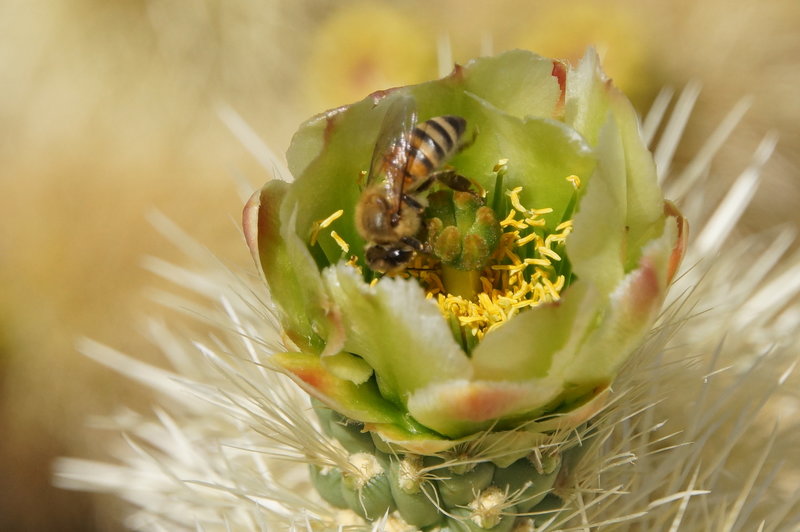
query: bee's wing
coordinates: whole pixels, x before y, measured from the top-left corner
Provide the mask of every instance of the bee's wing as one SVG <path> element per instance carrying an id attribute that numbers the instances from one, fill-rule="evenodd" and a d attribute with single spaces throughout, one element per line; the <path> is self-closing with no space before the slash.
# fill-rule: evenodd
<path id="1" fill-rule="evenodd" d="M 399 95 L 390 102 L 378 135 L 366 184 L 368 186 L 380 179 L 386 180 L 389 199 L 399 204 L 402 191 L 404 173 L 408 157 L 409 134 L 416 123 L 415 99 L 407 95 Z"/>

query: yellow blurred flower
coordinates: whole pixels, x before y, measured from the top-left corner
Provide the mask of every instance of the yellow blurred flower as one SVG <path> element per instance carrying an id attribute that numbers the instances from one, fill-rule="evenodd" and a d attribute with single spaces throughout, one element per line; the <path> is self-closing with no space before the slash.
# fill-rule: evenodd
<path id="1" fill-rule="evenodd" d="M 309 104 L 314 109 L 328 108 L 361 99 L 364 94 L 389 87 L 420 82 L 436 76 L 436 36 L 420 23 L 419 19 L 402 10 L 387 4 L 367 3 L 346 4 L 330 15 L 316 31 L 306 66 L 306 82 Z"/>
<path id="2" fill-rule="evenodd" d="M 529 20 L 525 20 L 517 34 L 511 36 L 507 42 L 509 46 L 534 50 L 545 56 L 563 58 L 576 65 L 588 46 L 594 46 L 601 57 L 604 69 L 618 87 L 634 101 L 640 96 L 653 92 L 658 82 L 653 77 L 649 63 L 653 53 L 649 45 L 646 27 L 642 18 L 628 3 L 612 2 L 569 1 L 563 2 L 537 3 Z"/>

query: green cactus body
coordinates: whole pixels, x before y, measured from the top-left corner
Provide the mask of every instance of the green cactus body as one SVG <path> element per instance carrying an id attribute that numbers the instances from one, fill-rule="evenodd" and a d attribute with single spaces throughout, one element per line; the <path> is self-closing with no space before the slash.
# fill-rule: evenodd
<path id="1" fill-rule="evenodd" d="M 316 411 L 321 423 L 328 422 L 334 429 L 331 436 L 350 452 L 349 464 L 353 467 L 353 472 L 344 472 L 334 468 L 311 467 L 312 482 L 324 500 L 335 507 L 348 509 L 369 520 L 374 520 L 395 512 L 408 525 L 423 529 L 442 527 L 452 530 L 479 531 L 484 530 L 503 531 L 510 530 L 517 515 L 540 511 L 539 505 L 551 491 L 561 469 L 561 455 L 540 457 L 537 452 L 501 467 L 503 460 L 483 461 L 448 452 L 435 456 L 424 456 L 408 453 L 400 454 L 384 447 L 386 453 L 374 445 L 358 423 L 347 423 L 324 407 L 317 407 Z"/>

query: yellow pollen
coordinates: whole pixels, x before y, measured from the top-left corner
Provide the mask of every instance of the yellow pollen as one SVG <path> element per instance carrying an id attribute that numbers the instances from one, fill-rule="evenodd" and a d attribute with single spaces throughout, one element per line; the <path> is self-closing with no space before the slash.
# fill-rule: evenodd
<path id="1" fill-rule="evenodd" d="M 425 289 L 427 299 L 435 301 L 445 319 L 460 326 L 463 337 L 472 337 L 479 341 L 488 333 L 495 330 L 521 311 L 543 304 L 558 301 L 567 282 L 565 275 L 559 273 L 564 242 L 573 229 L 572 219 L 562 222 L 552 231 L 548 230 L 544 216 L 553 212 L 552 208 L 528 209 L 521 203 L 522 186 L 506 192 L 512 207 L 500 224 L 503 231 L 496 249 L 479 277 L 480 291 L 474 299 L 449 294 L 441 276 L 440 264 L 427 255 L 419 253 L 401 276 L 416 278 Z M 321 230 L 328 227 L 343 214 L 343 209 L 312 225 L 311 244 L 315 245 Z M 331 230 L 330 235 L 346 255 L 351 247 L 336 231 Z M 358 258 L 352 255 L 346 263 L 361 273 L 362 268 L 358 263 Z M 576 175 L 567 178 L 577 188 L 581 183 Z M 376 277 L 369 283 L 373 287 L 381 279 Z M 501 161 L 497 164 L 503 166 L 505 162 Z M 475 340 L 468 340 L 473 346 Z"/>
<path id="2" fill-rule="evenodd" d="M 331 231 L 331 236 L 343 251 L 344 253 L 348 253 L 350 248 L 346 241 L 339 235 L 335 231 Z"/>
<path id="3" fill-rule="evenodd" d="M 544 246 L 537 247 L 537 252 L 544 256 L 545 256 L 555 261 L 560 261 L 561 257 L 556 252 L 549 248 Z"/>
<path id="4" fill-rule="evenodd" d="M 569 228 L 571 229 L 573 226 L 573 221 L 571 220 L 566 220 L 568 221 L 563 222 L 556 227 L 556 232 L 562 231 Z"/>
<path id="5" fill-rule="evenodd" d="M 565 179 L 572 184 L 576 191 L 580 188 L 581 182 L 579 177 L 575 175 L 571 175 L 565 178 Z"/>
<path id="6" fill-rule="evenodd" d="M 517 187 L 507 192 L 513 207 L 520 212 L 524 212 L 527 210 L 522 205 L 519 198 L 519 194 L 522 190 L 522 187 Z"/>
<path id="7" fill-rule="evenodd" d="M 521 247 L 534 240 L 540 238 L 538 234 L 534 233 L 532 233 L 528 235 L 517 240 L 516 239 L 516 244 Z"/>
<path id="8" fill-rule="evenodd" d="M 562 255 L 555 248 L 562 245 L 572 230 L 572 220 L 561 222 L 552 233 L 546 229 L 547 223 L 543 216 L 553 212 L 552 208 L 527 209 L 520 200 L 521 186 L 506 192 L 512 208 L 500 223 L 503 230 L 498 247 L 480 277 L 480 292 L 473 301 L 448 293 L 435 269 L 418 276 L 432 299 L 436 301 L 443 315 L 448 319 L 455 318 L 462 328 L 463 334 L 473 336 L 480 340 L 489 332 L 495 330 L 522 310 L 558 300 L 566 282 L 565 276 L 557 273 L 557 266 L 562 260 Z M 533 248 L 527 247 L 524 252 L 521 248 L 532 243 Z"/>
<path id="9" fill-rule="evenodd" d="M 317 242 L 318 236 L 321 229 L 329 227 L 334 221 L 343 215 L 344 210 L 340 209 L 321 221 L 317 221 L 312 224 L 310 242 L 313 247 Z M 340 242 L 340 247 L 343 247 Z M 345 254 L 346 252 L 349 250 L 345 250 Z M 337 239 L 337 243 L 339 242 Z"/>
<path id="10" fill-rule="evenodd" d="M 493 169 L 493 172 L 497 173 L 505 169 L 508 163 L 509 159 L 505 158 L 499 160 L 496 164 Z"/>

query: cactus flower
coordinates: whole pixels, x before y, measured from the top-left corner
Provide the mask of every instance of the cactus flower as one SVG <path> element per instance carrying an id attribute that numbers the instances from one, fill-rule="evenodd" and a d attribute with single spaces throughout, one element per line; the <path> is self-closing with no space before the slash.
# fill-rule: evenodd
<path id="1" fill-rule="evenodd" d="M 443 480 L 437 488 L 440 504 L 469 513 L 466 504 L 484 506 L 473 495 L 483 490 L 485 501 L 492 501 L 492 478 L 514 476 L 507 467 L 532 471 L 551 485 L 557 469 L 518 463 L 551 432 L 581 426 L 604 405 L 613 379 L 652 327 L 682 256 L 687 232 L 686 222 L 660 192 L 653 160 L 640 136 L 638 120 L 629 102 L 604 75 L 592 50 L 574 67 L 521 50 L 474 60 L 440 80 L 375 93 L 357 103 L 328 111 L 305 122 L 294 137 L 287 155 L 293 182 L 272 180 L 252 196 L 244 211 L 244 234 L 272 295 L 288 349 L 271 359 L 315 399 L 325 427 L 342 433 L 336 439 L 353 443 L 353 456 L 391 456 L 434 458 L 476 438 L 494 450 L 493 461 L 452 473 L 470 477 L 452 494 Z M 454 191 L 438 182 L 427 193 L 418 240 L 424 245 L 406 270 L 384 274 L 370 270 L 363 251 L 368 244 L 357 229 L 354 216 L 386 114 L 398 97 L 413 100 L 419 121 L 450 114 L 466 119 L 469 138 L 445 166 L 473 183 L 472 191 Z M 392 503 L 371 505 L 347 492 L 355 483 L 340 479 L 332 494 L 320 493 L 334 505 L 353 499 L 350 507 L 371 520 L 400 505 L 397 463 L 386 464 L 371 487 Z M 402 496 L 424 509 L 399 513 L 421 527 L 437 523 L 413 482 L 405 482 Z M 510 527 L 505 506 L 468 525 L 499 530 Z M 538 502 L 548 487 L 524 500 Z M 533 481 L 517 484 L 530 493 Z"/>

